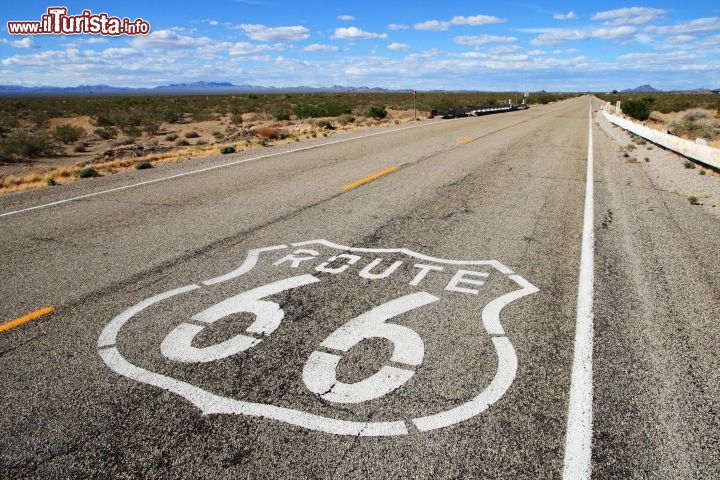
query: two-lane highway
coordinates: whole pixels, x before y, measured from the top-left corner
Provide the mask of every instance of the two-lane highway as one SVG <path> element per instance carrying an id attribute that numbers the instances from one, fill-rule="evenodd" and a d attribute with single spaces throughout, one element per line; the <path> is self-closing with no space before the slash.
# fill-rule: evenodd
<path id="1" fill-rule="evenodd" d="M 718 337 L 718 250 L 707 249 L 703 239 L 720 233 L 716 220 L 659 191 L 664 207 L 647 215 L 638 199 L 653 189 L 641 171 L 626 169 L 611 140 L 597 127 L 588 96 L 524 111 L 392 128 L 137 172 L 0 198 L 1 323 L 51 305 L 56 310 L 0 333 L 0 435 L 0 477 L 86 477 L 90 476 L 262 478 L 551 478 L 593 470 L 595 477 L 718 477 L 718 367 L 712 349 Z M 589 218 L 596 276 L 589 300 L 593 309 L 592 401 L 578 404 L 591 412 L 592 427 L 567 421 L 571 400 L 589 151 L 594 153 L 594 214 Z M 578 464 L 568 465 L 566 441 L 570 423 L 592 441 Z M 589 149 L 588 125 L 595 140 Z"/>

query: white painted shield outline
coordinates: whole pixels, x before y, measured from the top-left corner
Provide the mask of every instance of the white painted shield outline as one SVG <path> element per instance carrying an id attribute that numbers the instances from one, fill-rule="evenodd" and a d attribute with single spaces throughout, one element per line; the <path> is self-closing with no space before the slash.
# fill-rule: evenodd
<path id="1" fill-rule="evenodd" d="M 122 327 L 135 315 L 152 305 L 167 299 L 202 288 L 195 283 L 150 297 L 127 309 L 111 320 L 105 327 L 98 340 L 99 354 L 108 366 L 115 372 L 128 378 L 164 389 L 186 398 L 206 415 L 213 414 L 240 414 L 266 418 L 313 430 L 340 435 L 375 436 L 407 435 L 409 431 L 405 420 L 385 422 L 361 422 L 340 420 L 274 405 L 250 402 L 223 397 L 182 381 L 137 367 L 126 360 L 116 348 L 117 335 Z M 509 303 L 538 291 L 536 287 L 498 261 L 461 261 L 441 259 L 424 255 L 407 249 L 380 249 L 347 247 L 321 239 L 284 245 L 280 245 L 250 250 L 242 265 L 228 274 L 201 282 L 206 287 L 236 278 L 250 271 L 256 265 L 261 253 L 295 247 L 305 247 L 311 245 L 320 245 L 348 252 L 369 253 L 399 253 L 419 259 L 443 264 L 473 266 L 483 265 L 491 267 L 519 285 L 520 289 L 505 294 L 489 302 L 482 310 L 482 322 L 494 345 L 498 356 L 498 364 L 496 374 L 488 386 L 468 402 L 446 411 L 409 420 L 421 432 L 443 428 L 469 419 L 480 414 L 501 398 L 513 383 L 517 370 L 517 359 L 514 349 L 499 320 L 500 311 Z"/>

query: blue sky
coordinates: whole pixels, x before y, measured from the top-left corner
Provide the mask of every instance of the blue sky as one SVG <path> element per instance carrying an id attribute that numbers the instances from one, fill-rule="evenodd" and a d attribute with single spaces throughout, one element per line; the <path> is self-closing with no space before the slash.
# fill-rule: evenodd
<path id="1" fill-rule="evenodd" d="M 499 2 L 475 1 L 456 2 L 418 1 L 410 3 L 374 0 L 358 2 L 250 0 L 162 1 L 78 1 L 43 3 L 27 0 L 3 3 L 0 18 L 0 84 L 73 86 L 83 84 L 143 87 L 202 80 L 271 86 L 377 86 L 386 88 L 500 90 L 597 91 L 628 88 L 648 83 L 660 89 L 720 88 L 720 4 L 716 1 L 606 1 L 562 2 L 524 0 Z M 39 20 L 49 6 L 66 5 L 70 14 L 78 15 L 85 9 L 118 17 L 141 18 L 151 23 L 151 33 L 146 36 L 52 35 L 18 36 L 8 34 L 6 21 Z"/>

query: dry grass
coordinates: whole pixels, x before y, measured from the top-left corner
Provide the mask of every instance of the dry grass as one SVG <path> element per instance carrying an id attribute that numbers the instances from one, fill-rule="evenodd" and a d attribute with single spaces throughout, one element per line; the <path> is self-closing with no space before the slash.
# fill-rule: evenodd
<path id="1" fill-rule="evenodd" d="M 96 139 L 93 151 L 86 155 L 76 155 L 58 159 L 54 158 L 41 159 L 33 165 L 14 165 L 4 177 L 0 169 L 0 195 L 15 192 L 47 187 L 50 178 L 58 185 L 67 184 L 80 180 L 77 175 L 84 167 L 91 166 L 102 176 L 136 169 L 134 165 L 141 161 L 148 161 L 154 165 L 170 163 L 178 163 L 193 158 L 201 158 L 218 154 L 223 146 L 233 145 L 238 153 L 244 150 L 260 148 L 264 145 L 288 143 L 314 137 L 317 119 L 302 121 L 275 121 L 273 117 L 262 113 L 247 113 L 242 115 L 245 132 L 250 134 L 261 140 L 260 144 L 250 141 L 236 140 L 230 143 L 231 138 L 227 138 L 224 142 L 205 145 L 175 147 L 169 138 L 185 136 L 187 132 L 196 131 L 201 138 L 213 138 L 212 133 L 229 125 L 229 120 L 195 122 L 181 126 L 164 124 L 159 134 L 151 137 L 162 147 L 174 147 L 171 151 L 132 157 L 126 157 L 104 160 L 92 160 L 92 155 L 97 155 L 118 143 L 118 139 L 113 139 L 103 142 Z M 328 131 L 323 135 L 328 136 L 344 131 L 353 131 L 364 128 L 392 124 L 412 122 L 412 110 L 396 110 L 388 109 L 388 118 L 381 120 L 370 119 L 359 116 L 348 116 L 333 130 Z M 48 125 L 63 124 L 67 123 L 93 131 L 89 117 L 71 117 L 59 119 L 51 119 Z"/>
<path id="2" fill-rule="evenodd" d="M 13 192 L 25 191 L 48 186 L 48 179 L 53 179 L 58 186 L 80 180 L 78 173 L 89 165 L 85 161 L 72 166 L 57 168 L 48 167 L 42 168 L 37 167 L 35 172 L 23 175 L 10 175 L 0 178 L 0 195 Z M 218 146 L 207 146 L 205 147 L 196 147 L 174 150 L 174 151 L 134 158 L 130 157 L 106 161 L 94 162 L 90 164 L 102 176 L 136 169 L 135 165 L 141 161 L 147 161 L 155 164 L 178 163 L 193 158 L 200 158 L 218 154 L 219 150 Z"/>
<path id="3" fill-rule="evenodd" d="M 265 139 L 275 139 L 279 138 L 280 134 L 280 133 L 277 129 L 270 127 L 263 127 L 265 128 L 261 128 L 258 132 L 258 136 Z"/>

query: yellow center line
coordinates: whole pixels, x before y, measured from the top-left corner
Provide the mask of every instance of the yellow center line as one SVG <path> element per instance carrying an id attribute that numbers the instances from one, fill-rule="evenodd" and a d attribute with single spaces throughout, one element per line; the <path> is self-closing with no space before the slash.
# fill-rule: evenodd
<path id="1" fill-rule="evenodd" d="M 477 139 L 477 137 L 470 136 L 463 139 L 457 141 L 456 144 L 457 145 L 461 145 L 469 143 Z"/>
<path id="2" fill-rule="evenodd" d="M 47 306 L 12 320 L 6 322 L 0 325 L 0 333 L 1 333 L 24 324 L 28 322 L 51 313 L 55 311 L 57 307 L 51 306 Z"/>
<path id="3" fill-rule="evenodd" d="M 394 172 L 399 168 L 397 166 L 393 166 L 381 171 L 351 183 L 347 184 L 342 187 L 342 190 L 349 190 L 366 183 L 374 180 L 385 175 Z"/>

